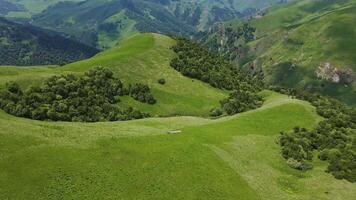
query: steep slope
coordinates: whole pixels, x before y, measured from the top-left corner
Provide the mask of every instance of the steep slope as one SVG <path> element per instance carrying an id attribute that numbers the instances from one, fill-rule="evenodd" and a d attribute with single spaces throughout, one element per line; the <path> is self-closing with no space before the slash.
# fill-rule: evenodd
<path id="1" fill-rule="evenodd" d="M 258 9 L 280 1 L 275 0 L 263 1 L 259 0 L 251 2 L 243 0 L 226 1 L 202 0 L 195 1 L 185 0 L 181 1 L 167 0 L 135 0 L 131 1 L 123 0 L 117 0 L 113 1 L 105 0 L 86 0 L 88 1 L 76 2 L 70 1 L 60 2 L 49 7 L 39 14 L 33 16 L 33 23 L 38 26 L 73 35 L 79 40 L 88 44 L 102 48 L 112 47 L 121 39 L 133 32 L 151 32 L 191 36 L 200 31 L 205 30 L 214 23 L 241 17 L 253 13 Z"/>
<path id="2" fill-rule="evenodd" d="M 302 172 L 289 168 L 280 155 L 279 148 L 275 141 L 279 131 L 292 129 L 296 125 L 310 128 L 314 126 L 319 119 L 313 107 L 304 102 L 266 91 L 264 94 L 267 100 L 264 106 L 257 110 L 231 117 L 214 120 L 203 119 L 194 117 L 182 117 L 151 119 L 125 122 L 88 124 L 82 123 L 63 123 L 43 122 L 16 118 L 0 112 L 0 149 L 2 153 L 0 161 L 0 199 L 144 199 L 261 199 L 265 200 L 286 199 L 310 200 L 317 199 L 332 200 L 336 199 L 351 200 L 355 195 L 355 184 L 338 180 L 324 172 L 326 163 L 316 162 L 314 169 L 308 172 Z M 183 132 L 178 135 L 167 135 L 166 131 L 179 129 Z"/>
<path id="3" fill-rule="evenodd" d="M 239 50 L 239 57 L 237 60 L 248 68 L 263 68 L 267 82 L 284 86 L 321 92 L 332 96 L 351 104 L 355 105 L 356 94 L 355 91 L 356 73 L 355 46 L 356 30 L 354 24 L 356 17 L 356 2 L 351 0 L 323 1 L 319 0 L 305 0 L 293 2 L 287 6 L 279 6 L 266 10 L 255 18 L 248 22 L 252 27 L 256 28 L 255 40 L 244 45 Z M 233 29 L 240 27 L 244 22 L 239 21 L 226 24 Z M 219 36 L 217 41 L 226 40 L 225 35 Z M 234 53 L 234 48 L 230 48 L 230 53 Z"/>
<path id="4" fill-rule="evenodd" d="M 0 17 L 0 65 L 39 65 L 60 64 L 67 63 L 87 58 L 92 56 L 99 51 L 93 48 L 73 40 L 68 39 L 59 35 L 59 34 L 48 32 L 34 27 L 22 25 L 10 22 Z"/>
<path id="5" fill-rule="evenodd" d="M 176 42 L 169 37 L 156 34 L 138 34 L 124 41 L 121 45 L 100 53 L 89 59 L 77 62 L 61 67 L 36 67 L 30 68 L 8 67 L 1 67 L 0 72 L 1 76 L 0 85 L 4 86 L 7 81 L 17 81 L 24 87 L 28 87 L 33 84 L 38 84 L 40 80 L 55 74 L 74 72 L 81 73 L 85 72 L 92 68 L 100 66 L 108 68 L 114 72 L 114 76 L 119 78 L 126 83 L 143 83 L 149 85 L 155 98 L 157 99 L 157 103 L 153 105 L 146 104 L 135 101 L 130 98 L 122 99 L 121 106 L 131 106 L 142 111 L 147 112 L 154 116 L 190 115 L 207 116 L 211 109 L 219 105 L 219 101 L 226 96 L 226 92 L 215 89 L 206 84 L 199 81 L 190 79 L 183 76 L 168 65 L 170 61 L 175 55 L 170 47 Z M 157 82 L 161 78 L 166 79 L 166 84 L 162 85 Z"/>
<path id="6" fill-rule="evenodd" d="M 354 38 L 356 38 L 356 30 L 354 24 L 356 17 L 356 2 L 352 0 L 350 1 L 330 1 L 310 3 L 308 1 L 293 5 L 292 7 L 277 11 L 274 17 L 272 10 L 270 18 L 258 20 L 252 23 L 257 29 L 257 35 L 269 31 L 264 20 L 273 21 L 283 12 L 293 13 L 294 19 L 286 19 L 273 25 L 279 27 L 268 33 L 267 37 L 262 37 L 252 46 L 257 47 L 256 52 L 261 58 L 260 62 L 265 66 L 272 66 L 265 69 L 270 82 L 288 86 L 292 86 L 302 88 L 309 88 L 333 96 L 355 106 L 356 92 L 356 61 L 354 55 L 356 52 L 356 44 Z M 308 11 L 309 15 L 301 14 Z M 282 39 L 277 42 L 277 38 Z M 269 46 L 273 40 L 273 45 Z M 298 16 L 304 16 L 299 19 Z"/>

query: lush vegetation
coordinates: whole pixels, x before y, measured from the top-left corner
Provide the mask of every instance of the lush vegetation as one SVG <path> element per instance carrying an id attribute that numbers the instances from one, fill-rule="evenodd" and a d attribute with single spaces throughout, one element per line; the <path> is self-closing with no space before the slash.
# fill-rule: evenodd
<path id="1" fill-rule="evenodd" d="M 233 90 L 233 91 L 227 99 L 221 101 L 222 108 L 229 114 L 234 114 L 259 107 L 262 103 L 262 98 L 255 94 L 264 86 L 261 78 L 261 74 L 256 74 L 253 76 L 242 71 L 236 66 L 225 60 L 219 56 L 210 52 L 196 43 L 187 39 L 181 38 L 177 38 L 177 44 L 172 48 L 177 54 L 176 58 L 172 59 L 171 64 L 172 67 L 186 76 L 206 82 L 212 86 L 220 89 Z"/>
<path id="2" fill-rule="evenodd" d="M 237 113 L 244 112 L 250 110 L 255 109 L 259 107 L 263 104 L 263 98 L 259 95 L 256 93 L 244 90 L 234 90 L 234 91 L 230 93 L 229 97 L 221 101 L 221 107 L 225 110 L 227 114 L 232 115 Z M 216 109 L 214 112 L 216 116 Z"/>
<path id="3" fill-rule="evenodd" d="M 282 147 L 282 156 L 287 159 L 291 166 L 298 169 L 310 169 L 312 165 L 307 161 L 311 161 L 313 157 L 313 151 L 316 150 L 319 152 L 318 156 L 321 160 L 325 160 L 329 163 L 327 171 L 331 173 L 338 179 L 345 179 L 351 182 L 356 182 L 356 113 L 356 109 L 349 107 L 338 101 L 324 96 L 289 89 L 275 88 L 278 91 L 309 102 L 314 106 L 315 106 L 318 114 L 325 118 L 325 120 L 321 121 L 315 129 L 311 130 L 297 127 L 291 132 L 283 132 L 280 139 L 280 143 Z"/>
<path id="4" fill-rule="evenodd" d="M 9 113 L 21 117 L 25 117 L 38 120 L 67 121 L 82 121 L 86 122 L 127 120 L 143 118 L 149 115 L 130 108 L 122 109 L 114 105 L 120 101 L 119 97 L 130 94 L 135 99 L 142 102 L 152 104 L 156 102 L 147 85 L 142 84 L 138 84 L 125 88 L 123 84 L 119 79 L 115 78 L 110 70 L 103 68 L 95 68 L 84 74 L 84 76 L 78 77 L 72 74 L 54 76 L 48 79 L 39 86 L 32 86 L 26 92 L 22 91 L 18 84 L 13 82 L 6 85 L 6 89 L 0 92 L 0 108 Z"/>
<path id="5" fill-rule="evenodd" d="M 54 64 L 61 65 L 93 56 L 98 52 L 96 49 L 80 43 L 76 41 L 68 39 L 58 34 L 49 32 L 27 25 L 22 25 L 10 22 L 4 19 L 0 18 L 0 65 L 45 65 Z"/>

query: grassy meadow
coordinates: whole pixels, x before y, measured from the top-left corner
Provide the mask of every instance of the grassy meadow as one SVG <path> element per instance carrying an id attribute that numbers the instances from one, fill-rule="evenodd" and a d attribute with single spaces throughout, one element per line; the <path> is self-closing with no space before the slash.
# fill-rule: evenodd
<path id="1" fill-rule="evenodd" d="M 250 200 L 257 199 L 298 199 L 302 200 L 313 199 L 351 200 L 356 194 L 356 186 L 348 182 L 335 179 L 324 171 L 326 167 L 325 163 L 315 160 L 315 168 L 307 172 L 302 172 L 289 168 L 280 154 L 276 141 L 280 131 L 292 129 L 296 125 L 312 128 L 320 120 L 313 107 L 307 103 L 265 90 L 263 94 L 267 100 L 262 108 L 233 116 L 213 120 L 196 117 L 183 117 L 155 118 L 123 122 L 87 123 L 46 122 L 17 118 L 0 111 L 0 199 L 242 199 Z M 182 134 L 167 134 L 167 130 L 182 130 Z"/>

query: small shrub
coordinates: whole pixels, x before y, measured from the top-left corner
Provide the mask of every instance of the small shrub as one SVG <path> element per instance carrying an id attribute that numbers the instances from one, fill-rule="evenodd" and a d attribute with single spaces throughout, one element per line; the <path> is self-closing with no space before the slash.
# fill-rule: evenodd
<path id="1" fill-rule="evenodd" d="M 217 117 L 222 115 L 223 113 L 221 109 L 219 108 L 215 108 L 210 111 L 210 116 L 213 117 Z"/>
<path id="2" fill-rule="evenodd" d="M 158 80 L 158 83 L 162 85 L 164 85 L 166 82 L 166 80 L 162 78 Z"/>

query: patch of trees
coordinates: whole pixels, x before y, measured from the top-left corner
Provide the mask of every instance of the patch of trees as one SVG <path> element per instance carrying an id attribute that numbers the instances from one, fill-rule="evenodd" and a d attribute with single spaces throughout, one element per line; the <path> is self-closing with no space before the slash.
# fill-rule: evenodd
<path id="1" fill-rule="evenodd" d="M 98 50 L 73 40 L 64 37 L 55 33 L 46 31 L 27 25 L 23 25 L 10 22 L 4 19 L 0 18 L 0 65 L 17 65 L 21 66 L 36 65 L 47 65 L 56 64 L 61 65 L 90 57 L 96 54 Z"/>
<path id="2" fill-rule="evenodd" d="M 31 86 L 28 90 L 24 91 L 20 88 L 18 84 L 13 82 L 7 83 L 6 89 L 0 91 L 0 108 L 8 113 L 16 116 L 39 120 L 66 121 L 79 121 L 86 122 L 109 121 L 116 121 L 136 119 L 147 117 L 150 115 L 141 112 L 132 108 L 120 108 L 117 104 L 120 100 L 120 96 L 130 95 L 135 99 L 142 102 L 152 104 L 156 102 L 152 95 L 148 86 L 143 84 L 136 84 L 130 87 L 125 87 L 123 83 L 118 79 L 114 77 L 112 72 L 108 69 L 100 67 L 87 72 L 82 76 L 77 76 L 73 74 L 60 75 L 51 77 L 38 86 Z"/>
<path id="3" fill-rule="evenodd" d="M 145 103 L 151 104 L 155 104 L 156 103 L 156 99 L 153 96 L 150 91 L 150 88 L 146 85 L 139 83 L 135 83 L 137 84 L 132 85 L 129 87 L 130 95 L 133 98 L 138 101 Z"/>
<path id="4" fill-rule="evenodd" d="M 238 67 L 225 60 L 221 57 L 200 46 L 196 43 L 190 40 L 182 38 L 176 38 L 177 43 L 173 48 L 174 52 L 177 53 L 177 57 L 171 60 L 171 65 L 172 67 L 186 76 L 192 78 L 200 80 L 209 84 L 214 87 L 221 89 L 231 90 L 232 92 L 228 98 L 221 101 L 222 108 L 229 114 L 233 114 L 256 108 L 260 106 L 263 99 L 256 94 L 263 88 L 262 76 L 253 76 L 240 70 Z M 216 116 L 217 111 L 211 114 Z"/>
<path id="5" fill-rule="evenodd" d="M 235 90 L 229 94 L 229 97 L 221 101 L 220 102 L 221 106 L 225 111 L 228 115 L 232 115 L 238 113 L 258 108 L 258 107 L 262 106 L 263 102 L 263 98 L 257 94 L 253 92 L 246 90 Z"/>
<path id="6" fill-rule="evenodd" d="M 312 167 L 310 163 L 314 151 L 318 152 L 318 158 L 328 162 L 327 172 L 331 173 L 336 179 L 345 179 L 351 182 L 356 182 L 356 109 L 348 106 L 334 99 L 317 94 L 314 94 L 303 91 L 273 87 L 273 89 L 281 93 L 287 94 L 299 99 L 309 101 L 312 105 L 316 107 L 317 113 L 321 116 L 325 118 L 325 120 L 321 121 L 315 129 L 311 130 L 307 130 L 303 128 L 296 127 L 292 132 L 286 133 L 285 132 L 281 133 L 280 142 L 282 149 L 282 154 L 284 158 L 288 160 L 288 163 L 295 163 L 290 165 L 297 169 L 308 169 Z"/>

